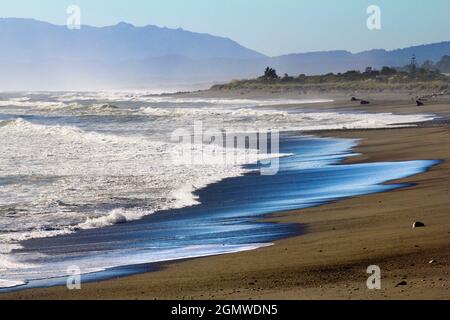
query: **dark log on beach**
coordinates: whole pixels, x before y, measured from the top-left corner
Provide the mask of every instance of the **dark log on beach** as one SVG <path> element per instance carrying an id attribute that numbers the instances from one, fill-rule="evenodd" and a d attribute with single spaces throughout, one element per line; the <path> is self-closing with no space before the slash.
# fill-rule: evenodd
<path id="1" fill-rule="evenodd" d="M 402 281 L 400 282 L 395 286 L 397 287 L 402 286 L 406 286 L 407 284 L 407 282 L 406 281 Z"/>

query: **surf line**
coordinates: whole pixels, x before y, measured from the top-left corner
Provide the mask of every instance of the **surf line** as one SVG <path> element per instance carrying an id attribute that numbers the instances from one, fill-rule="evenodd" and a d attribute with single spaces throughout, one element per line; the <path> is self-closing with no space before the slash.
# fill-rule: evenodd
<path id="1" fill-rule="evenodd" d="M 172 162 L 177 165 L 202 165 L 219 164 L 223 166 L 234 165 L 239 165 L 238 154 L 238 150 L 242 151 L 246 151 L 246 163 L 250 163 L 255 161 L 248 161 L 253 150 L 260 156 L 257 160 L 261 165 L 260 171 L 261 175 L 276 175 L 279 170 L 279 157 L 280 131 L 275 129 L 265 130 L 260 129 L 253 131 L 241 132 L 233 130 L 217 129 L 210 129 L 204 130 L 203 121 L 194 121 L 193 130 L 186 128 L 179 128 L 173 131 L 170 138 L 172 142 L 190 147 L 180 149 L 176 152 L 172 153 Z M 228 152 L 222 153 L 213 148 L 205 148 L 215 146 L 222 148 Z"/>

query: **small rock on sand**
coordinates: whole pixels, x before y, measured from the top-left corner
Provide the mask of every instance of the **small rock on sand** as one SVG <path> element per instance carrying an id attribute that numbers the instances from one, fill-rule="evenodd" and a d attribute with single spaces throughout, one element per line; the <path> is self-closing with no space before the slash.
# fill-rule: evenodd
<path id="1" fill-rule="evenodd" d="M 417 221 L 413 223 L 413 230 L 414 228 L 425 227 L 425 224 L 423 222 Z"/>
<path id="2" fill-rule="evenodd" d="M 407 282 L 406 281 L 403 281 L 399 282 L 396 286 L 396 287 L 403 286 L 407 285 Z"/>

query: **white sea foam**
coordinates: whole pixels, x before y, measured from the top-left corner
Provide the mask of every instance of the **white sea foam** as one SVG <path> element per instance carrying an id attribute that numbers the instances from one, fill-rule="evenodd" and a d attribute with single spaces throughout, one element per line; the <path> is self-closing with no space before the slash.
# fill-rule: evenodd
<path id="1" fill-rule="evenodd" d="M 23 107 L 46 108 L 59 108 L 67 106 L 66 104 L 60 102 L 42 101 L 30 101 L 30 99 L 29 99 L 23 98 L 25 99 L 19 99 L 1 100 L 0 103 L 0 107 L 6 107 L 10 106 L 19 107 Z"/>
<path id="2" fill-rule="evenodd" d="M 10 288 L 26 284 L 26 281 L 19 279 L 2 279 L 2 274 L 3 274 L 10 270 L 25 270 L 34 267 L 33 265 L 17 262 L 14 257 L 9 254 L 12 250 L 16 250 L 21 248 L 22 246 L 18 244 L 6 244 L 0 242 L 0 288 Z"/>
<path id="3" fill-rule="evenodd" d="M 143 115 L 157 119 L 159 124 L 154 123 L 153 130 L 158 134 L 167 132 L 191 124 L 195 121 L 203 121 L 207 127 L 222 127 L 232 130 L 252 131 L 256 128 L 263 129 L 271 129 L 308 131 L 340 129 L 365 129 L 408 126 L 413 123 L 431 120 L 435 116 L 426 114 L 408 115 L 398 115 L 390 113 L 375 113 L 307 112 L 291 111 L 276 109 L 270 109 L 271 106 L 327 102 L 333 100 L 319 99 L 306 100 L 284 99 L 275 100 L 192 98 L 182 98 L 175 96 L 163 96 L 147 95 L 141 92 L 102 92 L 98 93 L 71 93 L 52 96 L 53 101 L 34 101 L 24 97 L 0 101 L 0 106 L 9 106 L 0 111 L 6 114 L 45 114 L 96 115 L 138 116 Z M 123 102 L 134 102 L 134 106 L 128 105 L 119 107 L 115 104 Z M 27 107 L 27 110 L 18 110 L 13 107 Z M 135 108 L 140 104 L 146 105 L 141 107 Z M 91 101 L 103 101 L 96 103 Z"/>
<path id="4" fill-rule="evenodd" d="M 246 171 L 239 166 L 249 162 L 255 162 L 264 157 L 255 150 L 244 150 L 232 159 L 236 162 L 226 166 L 219 162 L 204 162 L 201 166 L 185 163 L 174 165 L 172 161 L 172 154 L 184 148 L 192 148 L 192 146 L 165 142 L 157 142 L 141 137 L 126 137 L 85 131 L 72 127 L 38 125 L 20 119 L 8 122 L 0 131 L 0 138 L 2 145 L 0 152 L 0 170 L 4 179 L 8 179 L 8 183 L 0 184 L 0 206 L 7 215 L 0 215 L 0 224 L 7 233 L 0 233 L 0 243 L 13 243 L 32 238 L 50 237 L 75 231 L 80 228 L 85 229 L 96 228 L 135 220 L 159 210 L 179 208 L 198 204 L 194 191 L 225 178 L 240 175 Z M 211 149 L 225 153 L 226 149 L 216 146 L 203 146 Z M 125 209 L 121 206 L 131 207 L 135 202 L 141 206 L 137 209 Z M 11 212 L 14 218 L 9 217 L 7 212 Z M 115 206 L 119 208 L 107 209 Z"/>
<path id="5" fill-rule="evenodd" d="M 0 288 L 12 288 L 20 286 L 26 284 L 26 282 L 19 280 L 4 280 L 0 279 Z"/>
<path id="6" fill-rule="evenodd" d="M 197 205 L 201 203 L 198 201 L 198 197 L 194 195 L 195 190 L 196 192 L 196 187 L 190 183 L 186 183 L 180 187 L 172 192 L 172 197 L 174 200 L 174 206 L 180 208 L 184 207 Z"/>
<path id="7" fill-rule="evenodd" d="M 145 249 L 140 250 L 138 249 L 133 252 L 127 252 L 127 261 L 122 260 L 124 252 L 120 250 L 96 255 L 87 259 L 83 259 L 76 262 L 84 267 L 79 271 L 84 274 L 99 272 L 109 269 L 119 267 L 125 265 L 134 265 L 147 264 L 151 263 L 186 259 L 216 255 L 220 255 L 239 252 L 248 251 L 264 247 L 272 246 L 272 243 L 255 243 L 251 244 L 227 245 L 194 245 L 182 247 L 170 248 L 163 250 L 154 251 Z M 51 269 L 43 270 L 37 266 L 28 268 L 23 270 L 21 275 L 10 275 L 11 280 L 0 280 L 0 288 L 12 287 L 24 284 L 31 280 L 36 280 L 67 276 L 67 271 L 70 263 L 62 261 L 53 264 Z"/>
<path id="8" fill-rule="evenodd" d="M 114 102 L 136 102 L 159 103 L 169 103 L 173 105 L 186 104 L 194 104 L 232 106 L 266 106 L 275 105 L 298 104 L 321 103 L 334 101 L 327 99 L 239 99 L 233 98 L 229 99 L 225 98 L 206 98 L 184 97 L 154 94 L 151 92 L 138 91 L 134 92 L 93 92 L 71 93 L 54 95 L 50 96 L 57 101 L 68 103 L 78 101 L 83 101 L 96 100 Z"/>
<path id="9" fill-rule="evenodd" d="M 194 121 L 202 121 L 210 126 L 221 127 L 230 127 L 235 130 L 250 131 L 257 129 L 270 129 L 274 128 L 287 131 L 308 131 L 342 129 L 371 129 L 393 127 L 401 127 L 408 126 L 415 123 L 427 121 L 434 119 L 434 115 L 425 114 L 407 115 L 398 115 L 391 113 L 350 113 L 328 112 L 291 112 L 279 110 L 275 110 L 250 108 L 228 109 L 210 108 L 150 108 L 141 108 L 142 112 L 150 116 L 158 117 L 161 122 L 170 117 L 174 117 L 175 121 L 181 123 L 188 123 Z"/>
<path id="10" fill-rule="evenodd" d="M 146 248 L 141 250 L 137 249 L 132 252 L 127 252 L 127 258 L 125 262 L 123 258 L 124 251 L 119 250 L 102 254 L 100 253 L 91 257 L 82 259 L 76 262 L 81 266 L 80 270 L 83 275 L 87 274 L 99 272 L 109 269 L 119 267 L 125 265 L 134 265 L 147 264 L 155 262 L 160 262 L 178 260 L 240 252 L 253 250 L 264 247 L 272 246 L 272 243 L 254 243 L 250 244 L 228 245 L 194 245 L 182 247 L 170 248 L 163 250 L 153 251 Z M 9 288 L 22 285 L 32 280 L 37 280 L 69 276 L 68 269 L 71 262 L 61 261 L 52 264 L 52 268 L 47 269 L 43 269 L 38 266 L 34 266 L 21 270 L 21 273 L 8 274 L 9 279 L 0 279 L 0 288 Z"/>
<path id="11" fill-rule="evenodd" d="M 140 210 L 127 210 L 120 208 L 113 210 L 107 215 L 95 218 L 89 218 L 83 223 L 79 224 L 79 228 L 86 229 L 99 228 L 111 225 L 120 224 L 132 221 L 138 220 L 145 216 L 147 212 Z"/>

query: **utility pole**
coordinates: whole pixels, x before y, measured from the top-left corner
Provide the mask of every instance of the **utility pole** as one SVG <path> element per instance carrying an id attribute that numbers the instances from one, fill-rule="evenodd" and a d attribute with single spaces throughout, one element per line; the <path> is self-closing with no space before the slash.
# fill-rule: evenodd
<path id="1" fill-rule="evenodd" d="M 413 54 L 411 59 L 410 68 L 410 72 L 411 74 L 415 74 L 417 69 L 417 62 L 415 54 Z"/>

